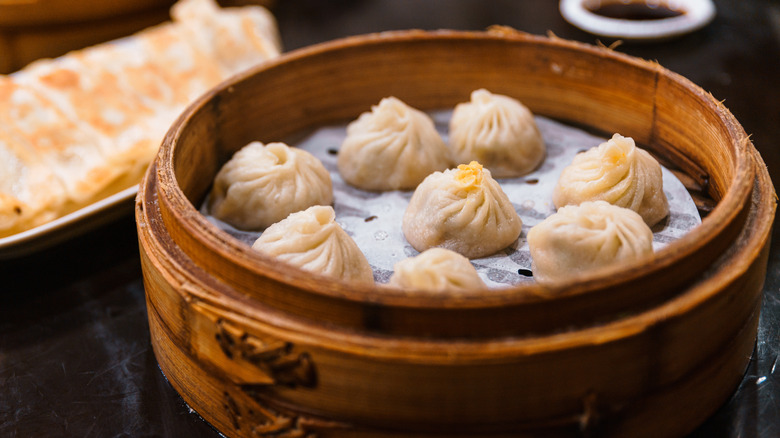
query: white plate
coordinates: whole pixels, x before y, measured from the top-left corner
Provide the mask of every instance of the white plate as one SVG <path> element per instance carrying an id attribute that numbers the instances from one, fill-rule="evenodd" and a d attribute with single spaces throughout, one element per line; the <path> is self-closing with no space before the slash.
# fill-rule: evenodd
<path id="1" fill-rule="evenodd" d="M 643 3 L 650 5 L 665 5 L 674 10 L 683 11 L 681 15 L 675 17 L 641 20 L 611 18 L 596 14 L 588 6 L 599 4 L 600 0 L 561 0 L 559 6 L 560 12 L 566 21 L 579 28 L 593 34 L 610 38 L 636 41 L 674 38 L 701 28 L 710 22 L 715 16 L 715 6 L 711 0 L 625 0 L 613 1 L 601 0 L 604 4 L 616 4 Z"/>
<path id="2" fill-rule="evenodd" d="M 78 236 L 122 216 L 133 213 L 132 204 L 139 187 L 136 185 L 40 226 L 9 236 L 0 239 L 0 259 L 11 259 L 31 254 L 45 249 L 65 240 Z"/>

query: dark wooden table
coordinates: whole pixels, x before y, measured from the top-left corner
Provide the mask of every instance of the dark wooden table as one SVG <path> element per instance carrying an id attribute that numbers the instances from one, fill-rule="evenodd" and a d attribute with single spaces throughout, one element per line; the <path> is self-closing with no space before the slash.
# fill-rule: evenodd
<path id="1" fill-rule="evenodd" d="M 126 216 L 85 235 L 29 257 L 0 262 L 0 436 L 68 436 L 91 437 L 126 436 L 216 437 L 218 433 L 187 407 L 161 374 L 151 350 L 134 224 L 129 204 Z M 752 137 L 775 181 L 780 180 L 780 2 L 767 0 L 719 0 L 717 18 L 705 29 L 676 40 L 660 43 L 620 46 L 617 50 L 657 62 L 685 76 L 723 100 Z M 323 2 L 319 0 L 278 0 L 274 9 L 287 50 L 343 36 L 392 29 L 483 29 L 497 23 L 531 33 L 544 34 L 549 30 L 561 37 L 594 43 L 597 39 L 569 25 L 560 17 L 554 0 L 344 0 Z M 730 400 L 691 436 L 696 437 L 780 437 L 780 240 L 775 232 L 764 291 L 763 308 L 755 351 L 743 380 Z"/>

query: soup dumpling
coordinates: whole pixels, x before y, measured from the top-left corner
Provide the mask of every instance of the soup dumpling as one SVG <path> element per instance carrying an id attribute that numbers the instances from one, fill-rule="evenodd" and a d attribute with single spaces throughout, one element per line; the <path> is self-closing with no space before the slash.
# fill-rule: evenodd
<path id="1" fill-rule="evenodd" d="M 265 145 L 259 142 L 252 142 L 235 153 L 216 175 L 209 199 L 209 211 L 213 216 L 242 230 L 260 230 L 287 217 L 291 213 L 303 210 L 314 205 L 330 205 L 333 201 L 333 191 L 329 173 L 318 159 L 309 153 L 300 149 L 288 147 L 285 143 L 272 143 Z"/>
<path id="2" fill-rule="evenodd" d="M 516 99 L 507 96 L 491 93 L 483 88 L 472 92 L 470 102 L 459 103 L 455 108 L 450 122 L 449 143 L 456 161 L 463 163 L 476 160 L 489 169 L 495 178 L 507 178 L 518 177 L 529 173 L 539 166 L 546 154 L 546 147 L 530 110 Z"/>
<path id="3" fill-rule="evenodd" d="M 469 260 L 456 252 L 442 248 L 431 248 L 414 257 L 407 258 L 394 264 L 394 272 L 390 278 L 389 284 L 396 287 L 427 290 L 432 291 L 456 291 L 480 289 L 486 289 L 485 284 Z"/>
<path id="4" fill-rule="evenodd" d="M 581 204 L 561 207 L 558 211 L 530 229 L 527 238 L 532 259 L 534 279 L 539 282 L 547 282 L 579 275 L 616 263 L 635 260 L 652 254 L 652 232 L 641 216 L 632 210 L 610 204 L 605 201 L 589 201 Z"/>
<path id="5" fill-rule="evenodd" d="M 371 191 L 404 190 L 414 189 L 426 176 L 435 171 L 445 170 L 451 165 L 450 152 L 434 125 L 433 120 L 425 113 L 409 106 L 394 96 L 383 99 L 368 112 L 361 114 L 358 119 L 348 125 L 346 137 L 338 153 L 338 170 L 343 179 L 352 186 Z"/>
<path id="6" fill-rule="evenodd" d="M 252 245 L 253 249 L 308 271 L 349 281 L 373 283 L 373 271 L 365 256 L 354 241 L 339 225 L 335 220 L 335 212 L 331 206 L 314 206 L 302 211 L 293 213 L 283 220 L 268 227 Z"/>
<path id="7" fill-rule="evenodd" d="M 488 256 L 512 244 L 521 233 L 522 221 L 505 193 L 491 175 L 490 170 L 484 169 L 478 162 L 474 161 L 467 165 L 463 164 L 457 168 L 431 174 L 416 189 L 404 214 L 402 222 L 403 232 L 408 242 L 416 249 L 421 252 L 429 248 L 440 247 L 455 251 L 470 259 Z"/>
<path id="8" fill-rule="evenodd" d="M 663 191 L 662 171 L 660 165 L 650 154 L 636 146 L 632 138 L 615 134 L 610 140 L 575 156 L 572 163 L 563 170 L 553 193 L 553 203 L 558 208 L 568 205 L 576 205 L 586 201 L 603 200 L 615 205 L 636 211 L 651 228 L 669 214 L 668 201 Z"/>

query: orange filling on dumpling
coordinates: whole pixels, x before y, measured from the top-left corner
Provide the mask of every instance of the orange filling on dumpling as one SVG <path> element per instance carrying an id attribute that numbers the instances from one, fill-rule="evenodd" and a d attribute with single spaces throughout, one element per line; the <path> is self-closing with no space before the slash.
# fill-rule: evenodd
<path id="1" fill-rule="evenodd" d="M 471 161 L 468 165 L 464 164 L 458 165 L 458 170 L 455 174 L 455 180 L 465 187 L 477 187 L 481 186 L 483 178 L 483 166 L 476 161 Z"/>
<path id="2" fill-rule="evenodd" d="M 601 145 L 601 149 L 603 152 L 604 161 L 611 164 L 623 164 L 627 159 L 627 155 L 633 149 L 634 145 L 632 145 L 633 139 L 623 137 L 616 133 L 610 140 Z"/>

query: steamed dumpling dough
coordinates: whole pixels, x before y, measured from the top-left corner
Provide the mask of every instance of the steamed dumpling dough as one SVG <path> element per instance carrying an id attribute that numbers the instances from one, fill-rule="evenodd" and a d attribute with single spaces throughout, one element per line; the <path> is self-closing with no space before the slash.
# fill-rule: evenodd
<path id="1" fill-rule="evenodd" d="M 548 282 L 578 275 L 619 262 L 635 260 L 652 254 L 652 233 L 649 227 L 637 213 L 632 210 L 612 205 L 604 201 L 589 201 L 581 204 L 563 207 L 529 230 L 527 238 L 532 260 L 534 277 L 539 282 Z"/>
<path id="2" fill-rule="evenodd" d="M 351 185 L 362 189 L 376 191 L 413 189 L 427 176 L 433 172 L 447 169 L 451 164 L 450 153 L 445 143 L 437 131 L 431 118 L 426 114 L 407 105 L 396 97 L 389 97 L 381 100 L 379 104 L 372 107 L 372 111 L 361 114 L 358 119 L 348 125 L 347 134 L 338 155 L 338 169 L 344 180 Z"/>
<path id="3" fill-rule="evenodd" d="M 311 272 L 339 278 L 349 281 L 373 282 L 373 272 L 367 260 L 354 241 L 335 221 L 335 212 L 331 206 L 315 206 L 292 214 L 285 219 L 267 228 L 252 246 L 253 249 Z"/>
<path id="4" fill-rule="evenodd" d="M 493 179 L 489 170 L 485 169 L 477 162 L 473 161 L 468 165 L 459 165 L 457 169 L 449 169 L 443 172 L 436 172 L 427 177 L 416 189 L 404 214 L 402 224 L 404 236 L 414 248 L 421 252 L 431 247 L 440 247 L 452 250 L 470 258 L 477 258 L 490 255 L 512 244 L 520 235 L 522 222 L 510 201 L 497 182 Z"/>
<path id="5" fill-rule="evenodd" d="M 579 204 L 585 201 L 603 200 L 615 205 L 636 211 L 644 220 L 651 227 L 669 214 L 668 202 L 663 190 L 662 172 L 659 163 L 647 152 L 636 147 L 632 138 L 614 134 L 612 139 L 576 156 L 571 164 L 563 170 L 553 194 L 554 205 L 559 208 L 566 205 Z"/>
<path id="6" fill-rule="evenodd" d="M 517 100 L 507 96 L 492 93 L 482 88 L 471 93 L 471 102 L 461 103 L 455 107 L 450 123 L 450 134 L 449 143 L 456 161 L 463 163 L 476 160 L 489 169 L 495 178 L 508 178 L 521 176 L 534 170 L 545 158 L 546 148 L 530 110 Z"/>
<path id="7" fill-rule="evenodd" d="M 318 159 L 306 151 L 289 147 L 283 143 L 271 143 L 266 146 L 259 142 L 252 142 L 237 152 L 221 169 L 215 178 L 209 201 L 209 209 L 212 215 L 221 220 L 243 230 L 260 230 L 285 218 L 291 213 L 303 210 L 314 205 L 327 205 L 333 202 L 332 184 L 329 173 Z"/>
<path id="8" fill-rule="evenodd" d="M 389 285 L 405 288 L 419 289 L 433 291 L 457 291 L 479 289 L 485 289 L 486 286 L 469 260 L 456 252 L 441 248 L 431 248 L 414 257 L 404 259 L 394 265 L 394 271 L 389 281 Z"/>

